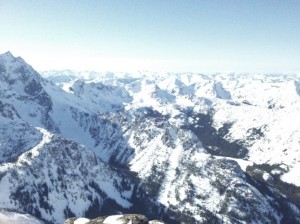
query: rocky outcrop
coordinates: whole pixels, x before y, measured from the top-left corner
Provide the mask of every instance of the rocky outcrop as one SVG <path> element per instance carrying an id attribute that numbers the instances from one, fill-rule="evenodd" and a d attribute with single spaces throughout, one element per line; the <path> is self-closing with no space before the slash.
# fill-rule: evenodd
<path id="1" fill-rule="evenodd" d="M 148 218 L 143 215 L 137 214 L 126 214 L 122 215 L 118 215 L 106 216 L 99 217 L 95 219 L 90 220 L 85 218 L 70 218 L 65 221 L 64 224 L 74 224 L 78 223 L 93 224 L 129 224 L 127 223 L 134 224 L 164 224 L 164 222 L 156 220 L 150 221 L 149 222 Z"/>

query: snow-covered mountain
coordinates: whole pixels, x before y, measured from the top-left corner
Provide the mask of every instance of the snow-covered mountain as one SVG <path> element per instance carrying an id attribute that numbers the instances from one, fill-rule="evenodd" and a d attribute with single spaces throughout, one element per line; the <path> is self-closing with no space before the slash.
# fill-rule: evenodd
<path id="1" fill-rule="evenodd" d="M 28 213 L 50 223 L 62 223 L 65 218 L 74 216 L 93 217 L 127 212 L 144 214 L 151 219 L 162 219 L 170 223 L 300 223 L 300 197 L 299 154 L 300 124 L 297 120 L 300 110 L 300 79 L 298 75 L 256 75 L 220 74 L 210 76 L 199 74 L 156 74 L 152 73 L 124 74 L 86 72 L 78 74 L 71 71 L 51 71 L 44 73 L 42 77 L 20 58 L 16 58 L 8 52 L 0 56 L 0 208 L 12 209 Z"/>

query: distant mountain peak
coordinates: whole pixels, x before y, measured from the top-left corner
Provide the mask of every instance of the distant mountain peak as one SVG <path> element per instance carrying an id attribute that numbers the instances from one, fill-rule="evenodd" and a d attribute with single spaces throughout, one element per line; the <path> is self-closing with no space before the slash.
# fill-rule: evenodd
<path id="1" fill-rule="evenodd" d="M 2 54 L 0 54 L 0 60 L 6 62 L 6 63 L 9 62 L 18 62 L 22 64 L 27 64 L 24 60 L 24 59 L 18 56 L 19 57 L 15 57 L 10 51 L 8 51 Z"/>
<path id="2" fill-rule="evenodd" d="M 8 57 L 14 57 L 10 51 L 8 51 L 3 54 L 1 55 Z"/>
<path id="3" fill-rule="evenodd" d="M 0 54 L 0 59 L 7 61 L 7 60 L 10 61 L 14 60 L 15 58 L 10 51 L 8 51 L 2 54 Z"/>
<path id="4" fill-rule="evenodd" d="M 5 69 L 7 74 L 8 73 L 12 74 L 15 73 L 20 73 L 25 74 L 26 72 L 29 73 L 35 73 L 35 77 L 37 74 L 37 73 L 24 59 L 20 57 L 16 57 L 9 51 L 6 52 L 0 55 L 0 66 L 2 66 L 2 69 Z"/>

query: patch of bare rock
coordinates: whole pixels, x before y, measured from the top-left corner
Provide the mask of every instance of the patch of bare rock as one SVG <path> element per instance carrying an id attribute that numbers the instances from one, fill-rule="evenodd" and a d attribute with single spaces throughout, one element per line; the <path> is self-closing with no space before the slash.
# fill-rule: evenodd
<path id="1" fill-rule="evenodd" d="M 67 219 L 64 223 L 65 224 L 166 224 L 162 221 L 156 220 L 149 221 L 148 218 L 143 215 L 137 214 L 123 214 L 121 215 L 103 216 L 93 219 L 81 218 L 75 217 Z"/>

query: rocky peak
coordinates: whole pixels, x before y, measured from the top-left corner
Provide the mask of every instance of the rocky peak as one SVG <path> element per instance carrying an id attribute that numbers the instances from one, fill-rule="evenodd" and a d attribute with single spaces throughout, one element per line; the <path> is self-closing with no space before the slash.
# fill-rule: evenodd
<path id="1" fill-rule="evenodd" d="M 0 54 L 0 59 L 5 60 L 5 59 L 11 61 L 15 59 L 15 58 L 10 51 L 5 52 L 4 54 Z"/>
<path id="2" fill-rule="evenodd" d="M 53 103 L 51 97 L 45 90 L 43 85 L 48 82 L 42 78 L 35 70 L 20 57 L 15 57 L 9 52 L 0 55 L 0 95 L 3 106 L 8 103 L 13 105 L 12 106 L 21 119 L 24 119 L 25 121 L 32 120 L 38 117 L 39 122 L 34 125 L 37 126 L 42 126 L 54 130 L 58 130 L 54 126 L 53 122 L 49 114 L 52 109 Z"/>
<path id="3" fill-rule="evenodd" d="M 19 80 L 25 83 L 25 82 L 29 82 L 33 79 L 40 81 L 41 80 L 41 76 L 28 64 L 20 57 L 14 57 L 9 51 L 3 54 L 0 54 L 0 74 L 4 77 L 1 77 L 1 79 L 7 82 L 11 85 L 15 83 Z"/>

